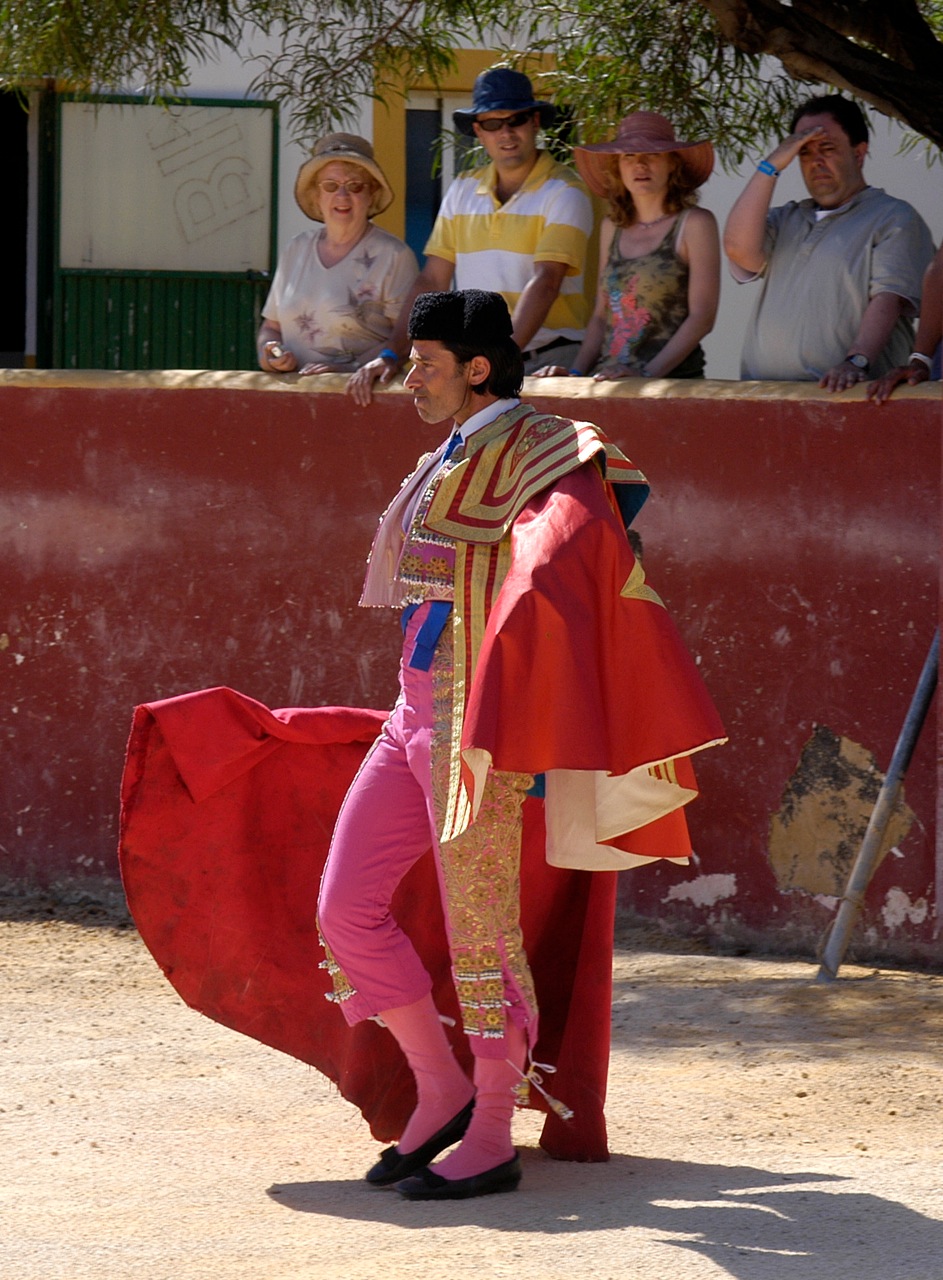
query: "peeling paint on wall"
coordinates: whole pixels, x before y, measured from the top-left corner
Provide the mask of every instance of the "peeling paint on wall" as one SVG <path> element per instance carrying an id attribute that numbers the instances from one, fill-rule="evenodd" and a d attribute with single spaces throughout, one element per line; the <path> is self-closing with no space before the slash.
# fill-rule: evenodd
<path id="1" fill-rule="evenodd" d="M 671 886 L 663 901 L 691 901 L 695 906 L 710 907 L 725 898 L 730 898 L 736 895 L 736 876 L 732 874 L 709 874 Z"/>
<path id="2" fill-rule="evenodd" d="M 902 889 L 895 887 L 887 891 L 882 914 L 886 927 L 890 930 L 899 928 L 905 924 L 921 924 L 926 920 L 929 910 L 927 898 L 921 897 L 912 902 L 908 894 Z"/>
<path id="3" fill-rule="evenodd" d="M 785 789 L 780 809 L 770 820 L 769 859 L 781 891 L 800 891 L 815 895 L 841 896 L 862 841 L 883 777 L 870 750 L 833 732 L 828 726 L 818 725 L 804 747 L 796 770 Z M 882 844 L 879 861 L 906 836 L 914 821 L 914 812 L 906 805 L 902 788 Z"/>

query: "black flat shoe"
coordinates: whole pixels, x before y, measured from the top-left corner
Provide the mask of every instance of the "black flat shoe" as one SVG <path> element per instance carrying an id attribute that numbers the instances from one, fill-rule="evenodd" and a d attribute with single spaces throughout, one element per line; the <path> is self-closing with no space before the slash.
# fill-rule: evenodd
<path id="1" fill-rule="evenodd" d="M 450 1121 L 413 1152 L 402 1154 L 395 1145 L 382 1151 L 379 1161 L 366 1173 L 366 1180 L 371 1186 L 380 1187 L 389 1186 L 406 1178 L 427 1165 L 436 1156 L 463 1137 L 471 1120 L 475 1100 L 474 1095 L 463 1109 Z"/>
<path id="2" fill-rule="evenodd" d="M 421 1169 L 419 1173 L 398 1183 L 395 1189 L 405 1198 L 412 1200 L 456 1200 L 496 1193 L 513 1191 L 518 1185 L 523 1174 L 519 1158 L 516 1154 L 512 1159 L 488 1171 L 462 1179 L 448 1180 L 427 1168 Z"/>

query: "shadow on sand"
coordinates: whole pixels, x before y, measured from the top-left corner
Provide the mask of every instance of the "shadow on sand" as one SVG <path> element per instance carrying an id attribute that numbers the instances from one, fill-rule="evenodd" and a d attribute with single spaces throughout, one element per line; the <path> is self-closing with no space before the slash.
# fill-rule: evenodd
<path id="1" fill-rule="evenodd" d="M 403 1201 L 393 1190 L 373 1191 L 360 1181 L 314 1181 L 273 1185 L 267 1194 L 294 1211 L 411 1229 L 479 1227 L 488 1230 L 565 1235 L 631 1229 L 708 1258 L 737 1280 L 820 1280 L 831 1275 L 856 1276 L 858 1280 L 935 1280 L 934 1260 L 943 1259 L 943 1224 L 879 1195 L 843 1186 L 849 1179 L 813 1171 L 782 1173 L 773 1169 L 614 1156 L 608 1164 L 577 1165 L 552 1161 L 533 1149 L 521 1151 L 525 1174 L 518 1192 L 461 1202 L 418 1203 Z"/>

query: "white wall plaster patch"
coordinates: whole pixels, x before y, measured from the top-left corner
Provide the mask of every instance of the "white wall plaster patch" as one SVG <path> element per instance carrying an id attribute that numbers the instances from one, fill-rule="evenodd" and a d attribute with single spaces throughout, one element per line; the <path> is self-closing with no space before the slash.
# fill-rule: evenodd
<path id="1" fill-rule="evenodd" d="M 882 914 L 885 925 L 889 930 L 898 929 L 906 923 L 922 924 L 928 916 L 928 904 L 926 898 L 921 897 L 912 902 L 905 890 L 895 887 L 887 891 Z"/>
<path id="2" fill-rule="evenodd" d="M 670 888 L 663 901 L 691 901 L 695 906 L 707 907 L 714 906 L 719 900 L 736 896 L 736 876 L 732 874 L 709 874 L 693 880 L 674 885 Z"/>
<path id="3" fill-rule="evenodd" d="M 836 896 L 821 894 L 814 894 L 814 900 L 830 911 L 834 911 L 841 900 Z"/>

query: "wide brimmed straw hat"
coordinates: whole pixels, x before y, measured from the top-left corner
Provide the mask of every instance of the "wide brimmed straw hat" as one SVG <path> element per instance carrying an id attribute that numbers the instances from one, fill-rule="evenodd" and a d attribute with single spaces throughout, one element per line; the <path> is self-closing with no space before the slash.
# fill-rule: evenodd
<path id="1" fill-rule="evenodd" d="M 323 168 L 335 160 L 354 164 L 366 171 L 378 183 L 368 210 L 368 217 L 372 217 L 386 209 L 393 202 L 394 194 L 382 170 L 374 158 L 373 148 L 369 141 L 359 136 L 345 133 L 333 133 L 324 136 L 316 142 L 312 150 L 312 157 L 301 166 L 296 179 L 295 198 L 302 211 L 312 220 L 323 221 L 320 203 L 320 190 L 317 184 L 318 175 Z"/>
<path id="2" fill-rule="evenodd" d="M 677 153 L 681 158 L 692 188 L 701 186 L 711 174 L 714 163 L 714 150 L 711 141 L 687 142 L 677 139 L 671 122 L 660 113 L 639 111 L 624 117 L 619 125 L 616 137 L 611 141 L 574 148 L 574 161 L 587 186 L 598 196 L 608 196 L 610 189 L 606 179 L 609 168 L 607 156 L 631 154 Z"/>

